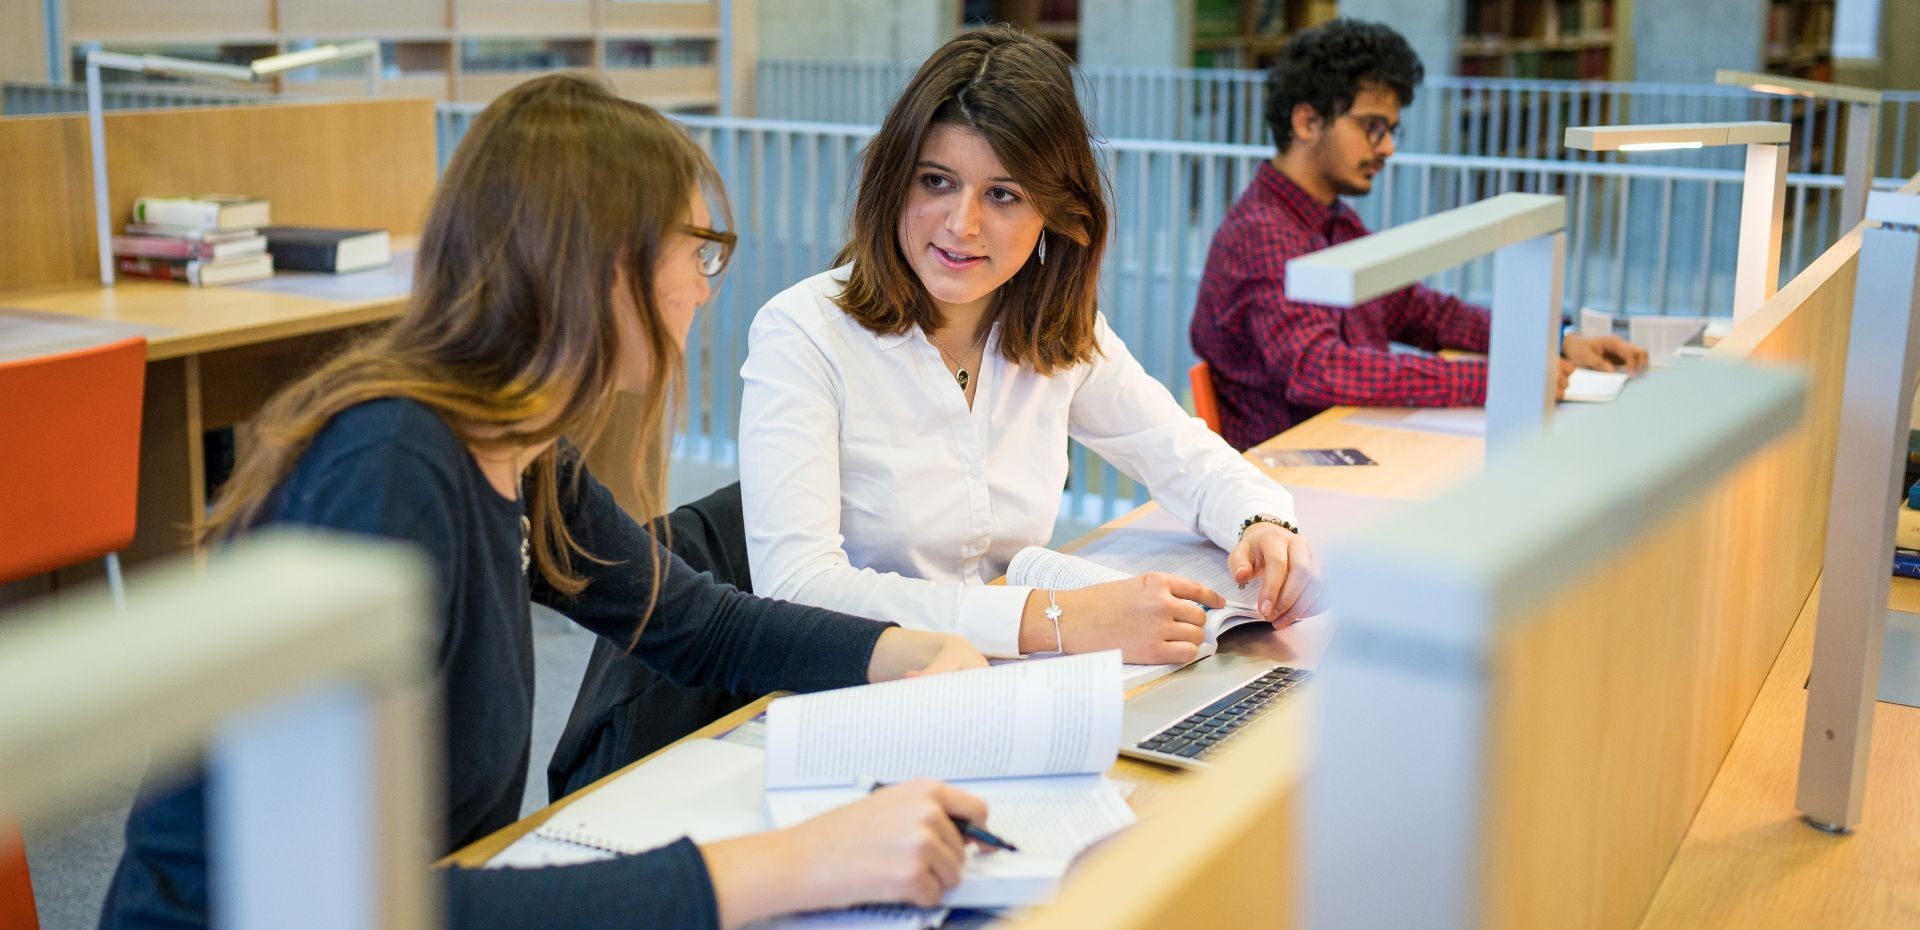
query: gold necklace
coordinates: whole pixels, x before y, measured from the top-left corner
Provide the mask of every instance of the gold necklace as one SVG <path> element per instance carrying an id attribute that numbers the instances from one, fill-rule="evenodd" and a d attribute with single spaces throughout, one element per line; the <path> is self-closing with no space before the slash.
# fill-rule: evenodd
<path id="1" fill-rule="evenodd" d="M 928 331 L 927 338 L 944 357 L 955 365 L 954 377 L 960 388 L 965 392 L 970 380 L 970 375 L 963 361 L 957 359 Z M 980 349 L 988 330 L 983 329 L 978 336 L 968 354 L 971 355 Z"/>

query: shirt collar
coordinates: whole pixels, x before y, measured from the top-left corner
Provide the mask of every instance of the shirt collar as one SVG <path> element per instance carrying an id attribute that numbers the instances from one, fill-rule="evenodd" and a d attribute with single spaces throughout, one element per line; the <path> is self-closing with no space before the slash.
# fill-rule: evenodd
<path id="1" fill-rule="evenodd" d="M 1338 197 L 1332 205 L 1322 204 L 1282 172 L 1269 160 L 1261 164 L 1256 173 L 1255 183 L 1273 200 L 1290 213 L 1303 225 L 1313 230 L 1326 233 L 1336 221 L 1346 219 L 1353 215 L 1351 207 Z"/>

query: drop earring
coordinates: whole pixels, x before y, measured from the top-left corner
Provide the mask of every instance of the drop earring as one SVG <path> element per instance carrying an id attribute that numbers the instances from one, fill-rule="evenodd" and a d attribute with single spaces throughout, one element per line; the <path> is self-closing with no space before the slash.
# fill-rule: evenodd
<path id="1" fill-rule="evenodd" d="M 1046 246 L 1047 240 L 1046 236 L 1043 232 L 1039 240 L 1037 248 L 1037 254 L 1038 260 L 1041 265 L 1045 265 L 1046 255 Z"/>

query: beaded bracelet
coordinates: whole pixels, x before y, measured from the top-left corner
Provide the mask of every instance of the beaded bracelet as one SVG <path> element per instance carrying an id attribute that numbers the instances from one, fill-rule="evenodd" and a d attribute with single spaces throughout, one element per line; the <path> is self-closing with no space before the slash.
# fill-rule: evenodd
<path id="1" fill-rule="evenodd" d="M 1060 627 L 1060 621 L 1063 611 L 1057 603 L 1054 590 L 1048 589 L 1048 606 L 1044 612 L 1045 617 L 1052 623 L 1056 637 L 1056 654 L 1063 654 L 1064 650 Z"/>

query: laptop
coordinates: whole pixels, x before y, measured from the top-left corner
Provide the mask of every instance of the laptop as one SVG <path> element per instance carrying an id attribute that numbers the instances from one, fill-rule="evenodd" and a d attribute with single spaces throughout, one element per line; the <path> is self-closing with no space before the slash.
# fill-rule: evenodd
<path id="1" fill-rule="evenodd" d="M 1179 768 L 1202 768 L 1239 730 L 1293 694 L 1311 676 L 1309 671 L 1266 659 L 1234 654 L 1215 654 L 1166 677 L 1157 686 L 1127 700 L 1123 708 L 1120 755 Z"/>

